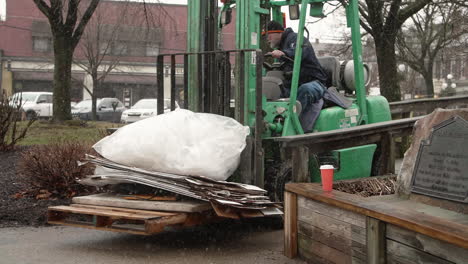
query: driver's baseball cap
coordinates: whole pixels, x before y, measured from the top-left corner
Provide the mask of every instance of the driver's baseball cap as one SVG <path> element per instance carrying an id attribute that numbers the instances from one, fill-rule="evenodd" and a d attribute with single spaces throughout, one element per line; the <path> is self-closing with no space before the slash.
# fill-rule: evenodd
<path id="1" fill-rule="evenodd" d="M 282 33 L 284 32 L 284 28 L 279 22 L 275 21 L 269 21 L 266 27 L 266 31 L 262 32 L 262 35 L 274 33 Z"/>

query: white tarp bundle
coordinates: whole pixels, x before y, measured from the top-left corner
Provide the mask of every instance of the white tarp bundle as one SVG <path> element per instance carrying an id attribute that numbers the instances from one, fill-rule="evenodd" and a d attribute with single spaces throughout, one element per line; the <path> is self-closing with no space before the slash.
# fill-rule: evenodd
<path id="1" fill-rule="evenodd" d="M 238 167 L 240 160 L 240 155 L 246 144 L 246 138 L 249 133 L 249 129 L 231 118 L 207 113 L 195 113 L 187 110 L 179 109 L 169 113 L 145 119 L 118 129 L 117 131 L 96 143 L 93 147 L 100 155 L 115 162 L 147 170 L 171 173 L 182 175 L 193 175 L 204 176 L 216 180 L 226 180 Z"/>

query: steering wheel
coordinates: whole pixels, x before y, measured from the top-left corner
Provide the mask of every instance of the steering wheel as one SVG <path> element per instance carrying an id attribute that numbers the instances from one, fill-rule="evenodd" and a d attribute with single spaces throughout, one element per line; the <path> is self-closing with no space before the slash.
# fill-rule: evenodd
<path id="1" fill-rule="evenodd" d="M 279 69 L 287 62 L 282 61 L 284 62 L 278 63 L 274 63 L 273 65 L 269 63 L 265 62 L 263 62 L 263 66 L 268 70 L 272 70 Z M 281 56 L 281 58 L 292 62 L 294 62 L 294 59 L 291 58 L 285 55 Z M 271 53 L 267 53 L 263 55 L 265 58 L 270 57 L 272 57 Z"/>

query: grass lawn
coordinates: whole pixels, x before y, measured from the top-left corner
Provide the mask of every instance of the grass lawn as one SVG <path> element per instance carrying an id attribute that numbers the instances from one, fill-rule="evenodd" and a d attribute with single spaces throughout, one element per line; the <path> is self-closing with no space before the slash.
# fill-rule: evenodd
<path id="1" fill-rule="evenodd" d="M 85 143 L 94 143 L 105 136 L 106 136 L 106 128 L 113 128 L 122 126 L 121 124 L 102 122 L 86 122 L 84 127 L 77 124 L 80 122 L 73 122 L 62 124 L 53 124 L 46 121 L 36 121 L 29 129 L 25 138 L 18 143 L 18 145 L 35 145 L 48 144 L 62 140 L 67 141 L 79 141 Z M 21 122 L 19 126 L 21 130 L 25 126 L 26 122 Z"/>

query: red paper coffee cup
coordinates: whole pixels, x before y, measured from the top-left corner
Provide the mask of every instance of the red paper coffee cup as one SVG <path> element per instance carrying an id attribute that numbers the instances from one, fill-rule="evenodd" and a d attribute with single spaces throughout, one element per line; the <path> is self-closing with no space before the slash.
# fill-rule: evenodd
<path id="1" fill-rule="evenodd" d="M 331 165 L 321 165 L 320 168 L 321 173 L 322 189 L 325 191 L 332 191 L 333 183 L 334 167 Z"/>

